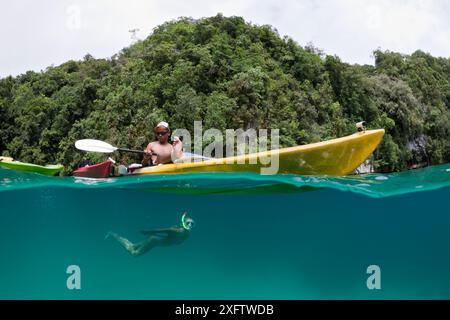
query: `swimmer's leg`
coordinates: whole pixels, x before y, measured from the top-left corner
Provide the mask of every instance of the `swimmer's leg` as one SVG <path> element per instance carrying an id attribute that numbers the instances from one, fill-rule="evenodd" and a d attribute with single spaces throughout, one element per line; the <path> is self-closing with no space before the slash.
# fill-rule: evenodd
<path id="1" fill-rule="evenodd" d="M 109 239 L 107 238 L 112 237 L 119 242 L 119 244 L 128 251 L 131 255 L 136 256 L 140 255 L 140 254 L 136 247 L 138 246 L 132 243 L 132 242 L 125 238 L 120 236 L 117 234 L 113 232 L 108 232 L 108 233 L 105 238 L 105 239 Z"/>
<path id="2" fill-rule="evenodd" d="M 126 238 L 122 237 L 115 233 L 111 232 L 109 232 L 105 238 L 106 239 L 110 237 L 112 237 L 118 241 L 131 255 L 136 256 L 142 255 L 151 249 L 159 243 L 161 242 L 161 239 L 157 237 L 150 237 L 147 239 L 139 243 L 135 244 L 134 244 Z"/>

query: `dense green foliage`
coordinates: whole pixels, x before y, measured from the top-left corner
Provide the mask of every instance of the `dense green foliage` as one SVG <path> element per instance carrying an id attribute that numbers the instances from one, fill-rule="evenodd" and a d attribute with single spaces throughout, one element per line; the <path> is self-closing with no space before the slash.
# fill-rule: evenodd
<path id="1" fill-rule="evenodd" d="M 380 171 L 393 171 L 406 169 L 417 164 L 436 164 L 450 161 L 450 59 L 436 58 L 420 51 L 408 56 L 390 52 L 375 51 L 375 66 L 362 66 L 343 63 L 338 57 L 325 55 L 311 46 L 303 48 L 288 37 L 281 38 L 271 26 L 257 26 L 246 23 L 242 18 L 217 16 L 205 19 L 195 20 L 184 18 L 161 25 L 146 39 L 132 45 L 110 59 L 95 59 L 88 55 L 81 61 L 70 61 L 39 73 L 31 71 L 16 77 L 8 77 L 0 80 L 0 152 L 26 162 L 41 164 L 58 162 L 68 166 L 67 173 L 86 155 L 74 148 L 74 140 L 85 138 L 101 139 L 118 146 L 141 149 L 153 138 L 151 129 L 160 120 L 170 121 L 171 127 L 193 129 L 194 120 L 203 120 L 204 128 L 280 128 L 282 146 L 310 143 L 355 132 L 354 123 L 366 120 L 368 128 L 384 128 L 388 131 L 374 156 L 375 168 Z M 116 158 L 124 161 L 136 161 L 128 153 Z M 95 162 L 104 159 L 105 155 L 90 155 Z"/>

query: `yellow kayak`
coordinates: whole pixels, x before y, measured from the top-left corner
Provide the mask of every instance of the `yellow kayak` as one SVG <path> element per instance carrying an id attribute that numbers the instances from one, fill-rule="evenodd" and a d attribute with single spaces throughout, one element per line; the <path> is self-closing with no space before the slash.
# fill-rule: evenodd
<path id="1" fill-rule="evenodd" d="M 326 175 L 341 176 L 350 174 L 364 162 L 373 152 L 379 144 L 385 132 L 384 129 L 363 131 L 344 137 L 316 143 L 250 154 L 224 158 L 215 158 L 197 162 L 180 162 L 137 169 L 132 173 L 136 175 L 157 174 L 174 174 L 208 172 L 255 172 L 265 174 L 275 174 Z M 279 167 L 276 172 L 267 169 Z M 278 167 L 273 161 L 278 158 Z M 270 173 L 263 173 L 265 168 Z M 273 159 L 268 165 L 268 160 Z"/>

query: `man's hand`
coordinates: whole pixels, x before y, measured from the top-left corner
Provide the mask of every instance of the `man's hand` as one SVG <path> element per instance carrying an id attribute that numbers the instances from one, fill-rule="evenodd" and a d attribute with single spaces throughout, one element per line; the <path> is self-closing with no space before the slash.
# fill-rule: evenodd
<path id="1" fill-rule="evenodd" d="M 182 142 L 179 138 L 179 137 L 174 136 L 172 144 L 173 148 L 172 159 L 173 161 L 182 157 L 183 155 L 183 153 L 182 148 L 183 150 Z"/>
<path id="2" fill-rule="evenodd" d="M 181 139 L 180 141 L 179 137 L 176 136 L 172 139 L 173 141 L 172 145 L 174 146 L 180 144 L 181 144 Z"/>
<path id="3" fill-rule="evenodd" d="M 150 144 L 144 151 L 144 154 L 143 159 L 141 163 L 144 166 L 148 164 L 152 159 L 152 156 L 157 156 L 157 154 L 152 151 L 151 146 Z"/>
<path id="4" fill-rule="evenodd" d="M 144 155 L 143 160 L 145 161 L 149 161 L 151 158 L 153 154 L 152 152 L 145 152 Z"/>
<path id="5" fill-rule="evenodd" d="M 180 137 L 175 136 L 173 139 L 172 146 L 173 146 L 175 151 L 180 152 L 182 149 L 182 141 L 178 138 Z"/>

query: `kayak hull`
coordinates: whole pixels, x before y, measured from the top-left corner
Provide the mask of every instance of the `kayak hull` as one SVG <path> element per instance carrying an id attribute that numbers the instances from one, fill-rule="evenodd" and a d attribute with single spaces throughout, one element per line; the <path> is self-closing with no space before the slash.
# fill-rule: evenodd
<path id="1" fill-rule="evenodd" d="M 9 160 L 4 161 L 0 161 L 0 167 L 3 168 L 19 171 L 31 172 L 49 176 L 54 176 L 60 172 L 64 169 L 64 165 L 52 165 L 42 166 L 28 163 L 24 163 L 19 161 L 13 161 Z"/>
<path id="2" fill-rule="evenodd" d="M 81 177 L 98 178 L 106 178 L 110 176 L 111 166 L 113 162 L 109 160 L 106 161 L 98 164 L 82 167 L 78 169 L 73 172 L 73 176 Z"/>
<path id="3" fill-rule="evenodd" d="M 137 169 L 132 173 L 136 175 L 198 173 L 203 172 L 256 172 L 264 174 L 288 174 L 311 175 L 322 175 L 343 176 L 351 173 L 363 163 L 373 152 L 380 143 L 385 132 L 383 128 L 376 130 L 369 130 L 344 137 L 317 143 L 239 156 L 208 160 L 199 162 L 180 163 L 168 164 Z"/>

